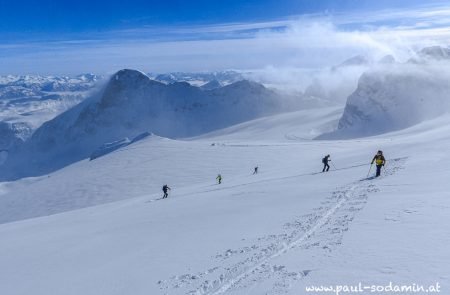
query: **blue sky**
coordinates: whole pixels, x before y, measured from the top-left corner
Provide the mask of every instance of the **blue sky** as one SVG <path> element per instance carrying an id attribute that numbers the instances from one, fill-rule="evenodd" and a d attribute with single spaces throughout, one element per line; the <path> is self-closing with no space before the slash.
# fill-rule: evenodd
<path id="1" fill-rule="evenodd" d="M 380 54 L 391 53 L 404 54 L 405 50 L 427 45 L 439 44 L 449 37 L 447 30 L 450 24 L 450 6 L 443 1 L 389 0 L 368 1 L 360 0 L 324 0 L 306 1 L 296 0 L 200 1 L 139 1 L 135 0 L 111 1 L 20 1 L 0 0 L 0 73 L 42 73 L 49 74 L 89 72 L 103 73 L 111 72 L 123 67 L 139 68 L 145 71 L 196 71 L 232 68 L 241 69 L 272 67 L 307 67 L 324 66 L 353 54 Z M 311 58 L 313 52 L 316 56 Z"/>
<path id="2" fill-rule="evenodd" d="M 99 31 L 128 28 L 145 25 L 155 25 L 208 24 L 215 23 L 261 21 L 282 18 L 287 16 L 316 13 L 337 12 L 362 10 L 363 11 L 384 8 L 410 7 L 425 2 L 414 0 L 380 0 L 376 1 L 358 0 L 317 0 L 313 1 L 309 0 L 249 0 L 245 1 L 233 0 L 220 1 L 208 0 L 187 1 L 183 0 L 159 1 L 143 0 L 113 1 L 66 1 L 56 0 L 20 1 L 0 0 L 0 31 L 4 33 L 22 33 L 26 32 L 55 34 Z"/>

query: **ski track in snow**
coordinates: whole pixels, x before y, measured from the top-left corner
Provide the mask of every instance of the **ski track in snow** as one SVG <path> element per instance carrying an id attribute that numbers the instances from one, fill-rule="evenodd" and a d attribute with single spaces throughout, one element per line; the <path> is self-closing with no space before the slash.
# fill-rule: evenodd
<path id="1" fill-rule="evenodd" d="M 260 183 L 267 183 L 267 182 L 283 180 L 308 176 L 318 175 L 324 173 L 321 171 L 317 172 L 307 173 L 285 176 L 279 177 L 274 177 L 262 179 L 261 180 L 231 185 L 227 185 L 223 184 L 222 187 L 214 188 L 188 193 L 183 194 L 183 196 L 188 196 L 197 195 L 200 193 L 205 193 L 233 189 L 239 187 L 253 185 Z M 335 169 L 332 165 L 330 170 L 326 173 L 333 173 L 339 171 L 351 169 L 363 166 L 367 166 L 367 163 L 359 164 Z M 161 198 L 157 198 L 155 199 L 151 199 L 147 202 L 150 203 L 163 199 Z M 394 159 L 387 159 L 388 162 L 393 161 L 401 160 L 405 158 L 398 158 Z M 208 186 L 211 187 L 216 187 L 218 184 Z M 369 180 L 371 179 L 366 179 Z"/>
<path id="2" fill-rule="evenodd" d="M 368 199 L 369 194 L 379 191 L 375 181 L 370 178 L 356 181 L 335 191 L 321 203 L 320 207 L 314 208 L 312 213 L 301 216 L 285 224 L 283 233 L 260 237 L 251 245 L 236 249 L 228 249 L 212 258 L 218 261 L 217 266 L 199 272 L 174 276 L 166 280 L 156 282 L 165 294 L 175 293 L 180 294 L 203 295 L 209 294 L 213 295 L 236 291 L 242 291 L 256 284 L 269 280 L 273 288 L 267 290 L 266 294 L 286 294 L 293 284 L 309 274 L 312 270 L 308 269 L 298 270 L 288 270 L 286 266 L 277 264 L 273 262 L 276 258 L 294 250 L 305 251 L 311 248 L 320 249 L 326 254 L 332 251 L 341 244 L 345 232 L 349 230 L 349 225 L 359 211 L 363 209 Z M 402 167 L 407 158 L 390 159 L 390 165 L 385 169 L 383 178 L 393 174 Z"/>

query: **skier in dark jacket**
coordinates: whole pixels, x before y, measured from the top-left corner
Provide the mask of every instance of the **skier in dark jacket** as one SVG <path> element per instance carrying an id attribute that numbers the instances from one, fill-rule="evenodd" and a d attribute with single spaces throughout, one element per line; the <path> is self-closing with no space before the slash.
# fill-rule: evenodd
<path id="1" fill-rule="evenodd" d="M 332 160 L 330 160 L 330 155 L 325 156 L 322 160 L 323 165 L 324 163 L 323 171 L 321 172 L 329 171 L 330 167 L 328 163 L 328 162 Z"/>
<path id="2" fill-rule="evenodd" d="M 386 161 L 381 150 L 379 150 L 372 160 L 371 165 L 375 162 L 376 164 L 376 177 L 379 177 L 381 173 L 381 168 L 385 165 Z"/>
<path id="3" fill-rule="evenodd" d="M 221 174 L 218 174 L 218 177 L 217 175 L 216 179 L 218 182 L 218 184 L 221 184 L 222 180 L 222 178 Z"/>
<path id="4" fill-rule="evenodd" d="M 258 167 L 257 165 L 254 169 L 253 175 L 258 173 Z"/>
<path id="5" fill-rule="evenodd" d="M 167 198 L 168 196 L 168 190 L 171 190 L 170 187 L 169 188 L 167 184 L 165 184 L 162 189 L 164 193 L 163 198 Z"/>

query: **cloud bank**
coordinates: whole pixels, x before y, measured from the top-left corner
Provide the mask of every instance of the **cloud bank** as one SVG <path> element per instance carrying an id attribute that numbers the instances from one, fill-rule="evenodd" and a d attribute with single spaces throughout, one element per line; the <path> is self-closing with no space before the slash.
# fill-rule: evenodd
<path id="1" fill-rule="evenodd" d="M 123 68 L 135 68 L 150 72 L 191 71 L 210 71 L 228 69 L 246 70 L 267 69 L 274 73 L 276 69 L 302 69 L 302 73 L 338 64 L 349 57 L 359 54 L 374 60 L 388 54 L 394 55 L 400 61 L 410 58 L 417 49 L 433 45 L 447 45 L 450 35 L 450 5 L 448 6 L 425 6 L 404 10 L 344 13 L 332 15 L 323 14 L 296 16 L 274 21 L 247 23 L 219 24 L 200 26 L 166 27 L 146 27 L 102 33 L 95 33 L 59 40 L 24 42 L 13 42 L 0 45 L 0 74 L 73 74 L 85 72 L 110 73 Z"/>

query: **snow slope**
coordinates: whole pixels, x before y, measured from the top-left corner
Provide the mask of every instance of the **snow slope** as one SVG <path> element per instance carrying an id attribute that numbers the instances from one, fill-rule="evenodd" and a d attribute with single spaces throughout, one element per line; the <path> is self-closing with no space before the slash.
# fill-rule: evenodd
<path id="1" fill-rule="evenodd" d="M 323 107 L 325 108 L 310 109 L 280 114 L 261 118 L 253 120 L 215 131 L 199 136 L 193 139 L 199 139 L 214 138 L 214 140 L 225 141 L 227 142 L 248 140 L 257 141 L 263 141 L 268 139 L 280 141 L 295 141 L 310 140 L 326 132 L 331 132 L 336 126 L 343 111 L 342 107 Z"/>
<path id="2" fill-rule="evenodd" d="M 446 184 L 450 167 L 443 147 L 450 144 L 450 117 L 446 116 L 394 133 L 354 140 L 328 141 L 279 139 L 269 128 L 264 139 L 245 139 L 238 131 L 250 134 L 249 127 L 188 141 L 170 140 L 153 136 L 92 161 L 81 161 L 49 175 L 0 184 L 0 224 L 0 290 L 2 294 L 136 294 L 307 294 L 305 287 L 310 285 L 353 284 L 387 284 L 391 281 L 400 284 L 432 284 L 439 282 L 445 291 L 450 287 L 449 267 L 450 255 L 446 248 L 449 240 L 448 218 L 450 207 Z M 370 161 L 375 150 L 382 148 L 389 161 L 381 179 L 366 179 Z M 280 119 L 287 128 L 283 134 L 290 134 L 295 123 L 302 120 L 303 113 L 291 113 Z M 325 174 L 320 173 L 322 155 L 331 153 L 335 170 Z M 160 187 L 166 182 L 172 189 L 169 199 L 161 200 Z M 222 185 L 214 184 L 218 172 L 225 178 Z M 268 118 L 252 122 L 249 126 L 268 123 Z M 260 165 L 260 174 L 251 175 L 254 165 Z M 318 113 L 318 127 L 325 122 Z"/>
<path id="3" fill-rule="evenodd" d="M 177 141 L 153 135 L 91 161 L 85 160 L 73 164 L 63 169 L 41 177 L 34 177 L 4 184 L 4 190 L 9 190 L 8 194 L 2 196 L 3 204 L 0 209 L 0 222 L 8 222 L 14 220 L 52 214 L 142 195 L 150 190 L 159 191 L 161 183 L 171 182 L 176 187 L 199 183 L 203 183 L 205 178 L 210 178 L 213 182 L 217 173 L 228 174 L 239 174 L 240 169 L 232 159 L 235 155 L 235 149 L 243 153 L 239 161 L 246 164 L 248 171 L 252 171 L 255 164 L 265 165 L 272 162 L 271 155 L 274 151 L 270 146 L 275 145 L 275 151 L 278 145 L 289 147 L 297 141 L 312 142 L 306 138 L 311 132 L 312 125 L 329 125 L 334 122 L 340 112 L 335 109 L 319 110 L 317 115 L 307 115 L 305 111 L 284 114 L 263 118 L 194 139 L 187 141 Z M 119 174 L 135 183 L 131 186 L 124 184 L 120 181 L 99 181 L 102 175 L 113 178 Z M 265 160 L 259 160 L 260 155 L 252 155 L 253 151 L 247 146 L 261 147 Z M 280 169 L 291 161 L 287 159 L 275 165 Z M 151 172 L 147 169 L 151 167 L 166 167 L 162 170 L 157 168 Z M 92 192 L 98 192 L 98 197 L 92 198 Z M 29 182 L 33 183 L 33 190 L 29 191 Z M 255 131 L 256 126 L 260 126 L 260 132 Z M 36 195 L 48 197 L 36 199 Z M 248 137 L 252 132 L 255 137 Z M 180 176 L 173 177 L 173 172 Z M 49 202 L 56 206 L 48 206 Z M 224 158 L 218 157 L 217 152 Z M 25 183 L 24 188 L 20 183 Z M 310 124 L 304 123 L 310 120 Z M 274 122 L 280 122 L 274 126 Z M 294 144 L 293 149 L 297 149 Z"/>
<path id="4" fill-rule="evenodd" d="M 104 91 L 85 100 L 80 104 L 44 124 L 34 132 L 31 138 L 19 149 L 10 154 L 0 174 L 3 179 L 16 179 L 20 177 L 41 175 L 90 156 L 92 152 L 104 144 L 127 138 L 132 138 L 144 132 L 151 132 L 161 136 L 177 138 L 197 135 L 263 116 L 278 113 L 287 110 L 294 110 L 298 108 L 297 102 L 291 97 L 284 96 L 257 83 L 244 80 L 214 90 L 202 90 L 185 82 L 179 82 L 168 85 L 152 80 L 144 74 L 135 70 L 122 70 L 112 76 Z"/>

